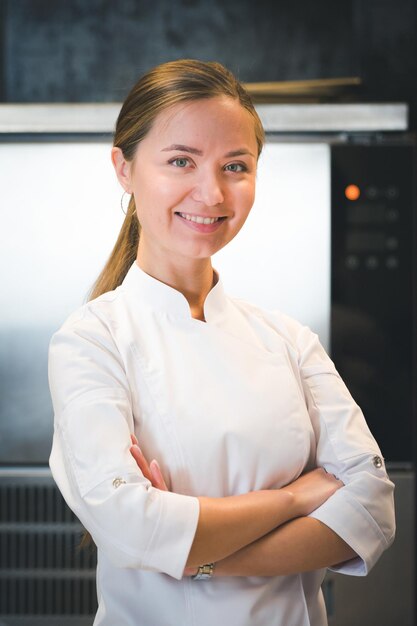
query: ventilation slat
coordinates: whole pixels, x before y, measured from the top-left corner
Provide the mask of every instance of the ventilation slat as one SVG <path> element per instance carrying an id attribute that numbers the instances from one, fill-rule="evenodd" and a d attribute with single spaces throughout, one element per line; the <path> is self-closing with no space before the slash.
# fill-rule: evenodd
<path id="1" fill-rule="evenodd" d="M 81 524 L 66 504 L 50 476 L 33 477 L 28 470 L 28 475 L 0 475 L 0 622 L 7 621 L 7 616 L 32 616 L 42 620 L 42 616 L 80 616 L 93 616 L 97 609 L 95 578 L 96 554 L 90 548 L 79 550 L 78 546 L 81 539 Z"/>

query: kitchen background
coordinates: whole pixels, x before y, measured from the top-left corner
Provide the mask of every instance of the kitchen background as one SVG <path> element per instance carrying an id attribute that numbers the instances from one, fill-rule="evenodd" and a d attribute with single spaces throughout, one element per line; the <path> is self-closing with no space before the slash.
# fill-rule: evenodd
<path id="1" fill-rule="evenodd" d="M 103 102 L 123 100 L 128 90 L 144 70 L 163 61 L 184 57 L 194 57 L 204 60 L 218 59 L 236 73 L 240 80 L 250 82 L 359 77 L 362 82 L 353 97 L 371 101 L 403 101 L 411 104 L 411 128 L 415 130 L 417 97 L 416 0 L 301 0 L 294 2 L 287 0 L 209 0 L 87 0 L 1 0 L 0 5 L 0 100 L 4 102 Z"/>
<path id="2" fill-rule="evenodd" d="M 411 158 L 417 127 L 417 8 L 415 0 L 298 1 L 200 0 L 0 0 L 0 102 L 5 104 L 64 103 L 121 103 L 138 76 L 151 66 L 174 58 L 192 57 L 223 62 L 245 83 L 324 80 L 323 84 L 289 84 L 273 97 L 264 94 L 261 100 L 280 103 L 407 103 L 409 112 L 408 130 L 397 133 L 376 132 L 308 133 L 299 138 L 281 128 L 269 153 L 282 172 L 292 159 L 305 165 L 317 195 L 306 218 L 314 221 L 314 211 L 327 202 L 330 210 L 316 232 L 318 238 L 328 231 L 332 203 L 332 273 L 319 283 L 343 294 L 332 300 L 333 322 L 338 314 L 338 334 L 333 332 L 333 349 L 338 367 L 340 331 L 355 321 L 343 296 L 352 297 L 351 275 L 337 273 L 336 260 L 344 261 L 343 242 L 349 239 L 339 222 L 342 211 L 335 212 L 346 182 L 342 169 L 368 180 L 394 192 L 387 205 L 391 213 L 407 197 L 408 215 L 401 223 L 401 277 L 392 288 L 388 273 L 375 288 L 376 297 L 384 293 L 388 318 L 403 330 L 405 373 L 391 392 L 404 395 L 404 409 L 395 424 L 383 418 L 393 477 L 397 484 L 400 529 L 396 552 L 392 549 L 366 581 L 330 575 L 325 586 L 331 626 L 360 625 L 413 626 L 415 528 L 414 523 L 415 400 L 415 298 L 411 303 L 411 285 L 415 283 L 415 245 L 405 243 L 408 235 L 414 243 L 416 219 L 415 156 Z M 89 246 L 88 229 L 93 228 L 103 248 L 113 243 L 95 229 L 99 214 L 85 215 L 84 232 L 70 231 L 67 210 L 79 193 L 86 207 L 94 205 L 94 191 L 82 181 L 60 201 L 60 212 L 36 213 L 28 201 L 27 189 L 59 199 L 60 191 L 53 168 L 55 151 L 66 145 L 58 160 L 62 171 L 74 162 L 93 158 L 104 169 L 102 144 L 110 140 L 111 127 L 101 134 L 35 133 L 5 132 L 9 110 L 2 116 L 0 103 L 0 175 L 3 180 L 0 192 L 2 269 L 0 273 L 4 300 L 0 317 L 0 626 L 90 625 L 94 601 L 94 554 L 76 550 L 80 528 L 51 485 L 45 461 L 50 444 L 44 433 L 51 420 L 46 382 L 46 344 L 60 311 L 41 309 L 38 281 L 24 287 L 25 293 L 34 293 L 29 305 L 19 291 L 27 279 L 18 262 L 9 263 L 17 249 L 26 250 L 53 227 L 59 236 L 45 238 L 49 245 L 25 261 L 36 272 L 39 257 L 59 253 L 60 237 L 73 241 L 83 251 Z M 37 143 L 38 156 L 45 155 L 45 176 L 31 168 L 31 144 Z M 344 337 L 366 362 L 368 343 Z M 29 422 L 22 407 L 31 407 L 30 432 L 20 437 L 15 451 L 16 435 Z M 118 216 L 106 217 L 107 226 L 121 217 L 117 192 L 112 201 Z M 32 331 L 30 322 L 44 315 L 45 326 Z M 79 286 L 69 273 L 63 277 L 75 294 Z M 286 202 L 301 191 L 287 186 Z M 368 211 L 376 210 L 375 200 L 368 196 Z M 287 140 L 293 143 L 282 152 L 279 143 Z M 332 198 L 325 196 L 331 174 Z M 360 240 L 361 254 L 372 242 Z M 43 282 L 51 288 L 55 283 L 42 275 Z M 43 355 L 34 367 L 32 355 Z M 29 383 L 16 387 L 16 377 Z M 345 78 L 343 85 L 326 81 Z M 30 461 L 29 468 L 21 461 L 25 454 Z M 20 322 L 19 333 L 8 332 Z M 378 392 L 393 379 L 386 378 Z M 83 275 L 82 261 L 75 268 Z M 81 143 L 88 149 L 82 157 Z"/>

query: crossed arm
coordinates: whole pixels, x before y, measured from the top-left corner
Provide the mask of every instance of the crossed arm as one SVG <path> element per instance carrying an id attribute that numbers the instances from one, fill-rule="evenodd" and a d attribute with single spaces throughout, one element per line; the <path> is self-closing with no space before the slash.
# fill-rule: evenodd
<path id="1" fill-rule="evenodd" d="M 216 561 L 216 576 L 266 576 L 287 575 L 334 565 L 356 557 L 356 553 L 333 531 L 320 521 L 306 516 L 331 496 L 343 483 L 320 468 L 304 475 L 283 489 L 258 491 L 242 495 L 220 498 L 199 498 L 200 512 L 196 533 L 188 558 L 185 575 L 192 575 L 200 564 Z M 131 454 L 146 478 L 158 489 L 168 490 L 158 464 L 154 459 L 149 465 L 138 445 L 136 438 L 132 436 Z"/>

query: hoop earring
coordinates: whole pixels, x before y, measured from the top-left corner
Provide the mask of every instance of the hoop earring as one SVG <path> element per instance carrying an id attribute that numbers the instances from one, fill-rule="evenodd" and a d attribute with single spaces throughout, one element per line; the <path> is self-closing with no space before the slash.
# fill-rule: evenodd
<path id="1" fill-rule="evenodd" d="M 122 212 L 126 215 L 127 215 L 131 194 L 130 194 L 126 191 L 124 191 L 121 197 L 120 204 Z M 129 199 L 126 209 L 124 208 L 123 201 L 126 194 L 130 196 Z"/>

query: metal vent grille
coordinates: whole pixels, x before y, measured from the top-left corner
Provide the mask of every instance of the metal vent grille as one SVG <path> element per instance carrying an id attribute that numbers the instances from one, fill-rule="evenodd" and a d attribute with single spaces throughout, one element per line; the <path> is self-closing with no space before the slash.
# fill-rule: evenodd
<path id="1" fill-rule="evenodd" d="M 16 480 L 16 476 L 8 483 L 3 476 L 0 485 L 0 523 L 77 523 L 77 519 L 60 495 L 54 483 L 41 483 L 31 480 L 26 483 Z"/>
<path id="2" fill-rule="evenodd" d="M 0 620 L 16 616 L 93 616 L 97 609 L 95 579 L 96 557 L 95 550 L 88 548 L 80 550 L 79 546 L 83 532 L 81 524 L 66 504 L 51 477 L 49 469 L 0 469 Z"/>
<path id="3" fill-rule="evenodd" d="M 2 608 L 2 618 L 9 616 L 24 616 L 79 615 L 94 615 L 96 608 L 95 597 L 95 580 L 84 580 L 80 577 L 71 579 L 55 578 L 44 572 L 44 578 L 36 577 L 36 573 L 27 572 L 25 577 L 20 578 L 13 576 L 8 579 L 0 579 L 0 601 Z"/>

